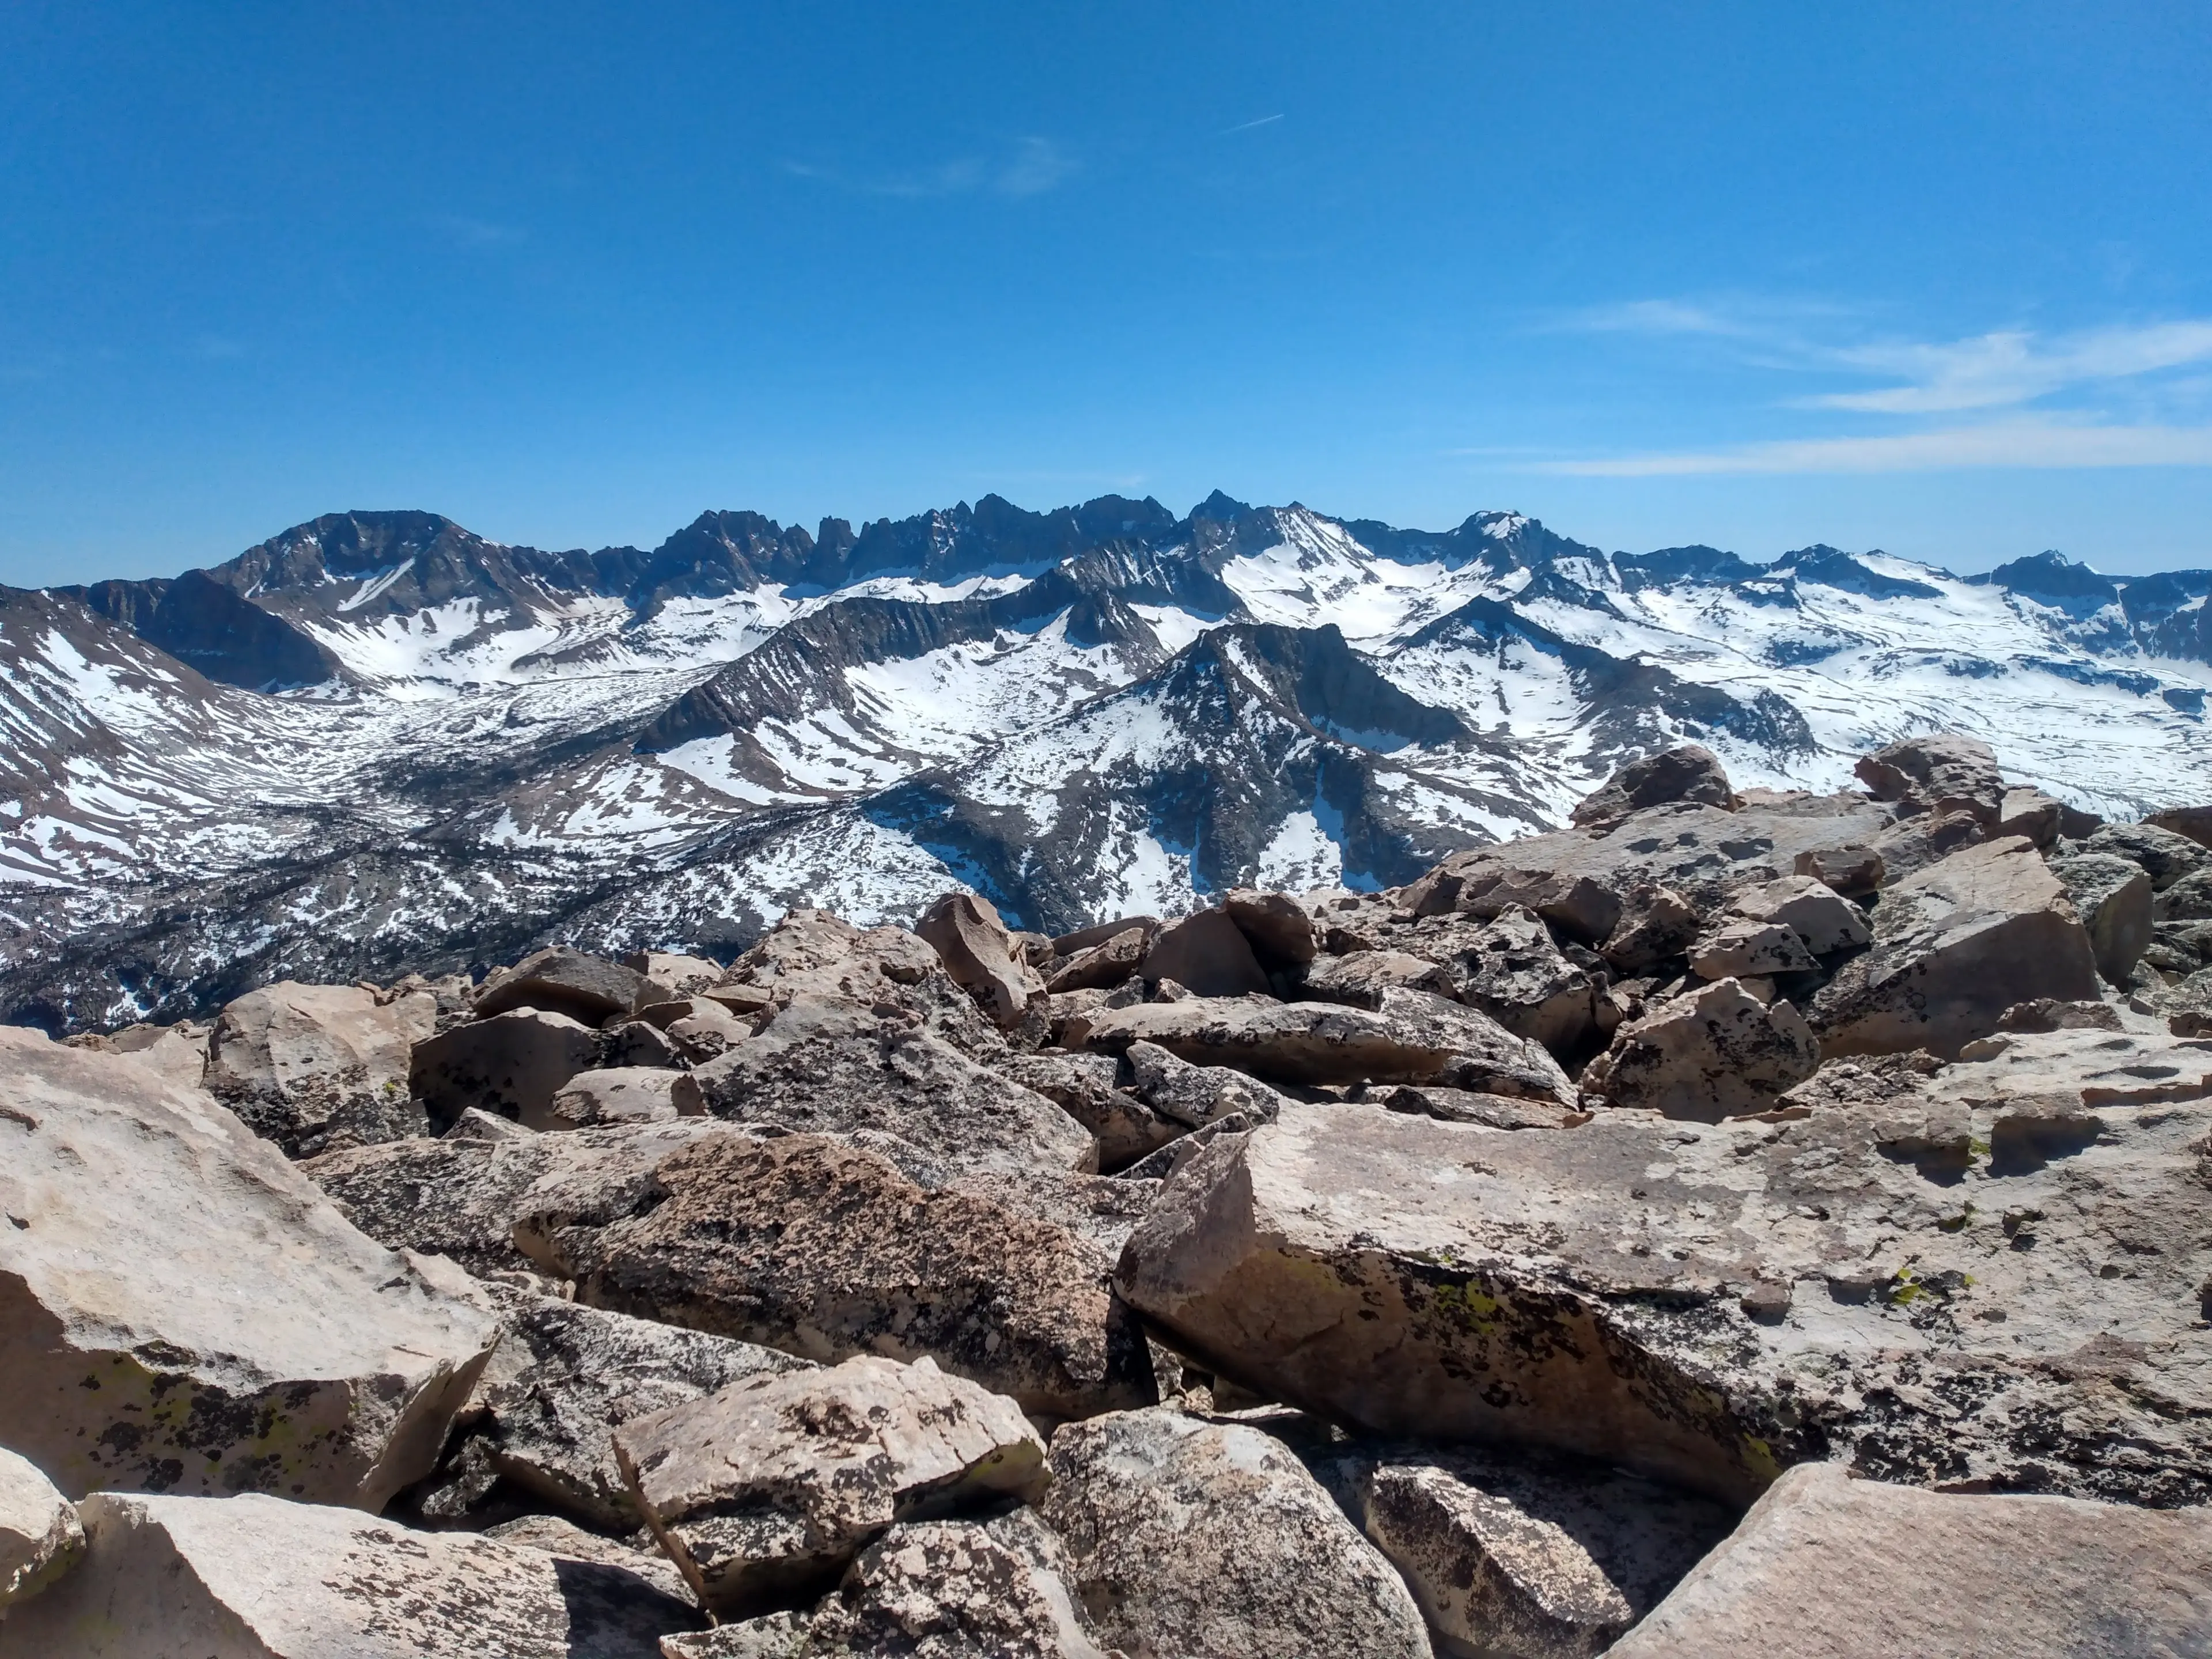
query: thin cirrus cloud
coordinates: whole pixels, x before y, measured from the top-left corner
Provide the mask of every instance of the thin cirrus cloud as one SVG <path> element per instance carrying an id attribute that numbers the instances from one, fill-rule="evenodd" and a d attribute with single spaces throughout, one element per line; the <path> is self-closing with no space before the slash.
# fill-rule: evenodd
<path id="1" fill-rule="evenodd" d="M 1545 472 L 1582 476 L 1655 477 L 1737 473 L 1887 472 L 1975 468 L 2056 469 L 2212 465 L 2212 427 L 2177 416 L 2197 413 L 2206 391 L 2204 378 L 2174 374 L 2212 363 L 2212 320 L 2192 319 L 2046 335 L 2016 328 L 1948 341 L 1838 343 L 1821 335 L 1850 313 L 1817 307 L 1729 307 L 1653 299 L 1581 314 L 1569 325 L 1584 332 L 1700 337 L 1756 368 L 1831 380 L 1840 374 L 1887 381 L 1873 388 L 1811 392 L 1783 399 L 1783 407 L 1890 418 L 1906 429 L 1776 439 L 1694 451 L 1550 459 L 1536 464 Z M 2098 402 L 2125 399 L 2132 418 L 2115 419 Z M 1974 414 L 1990 417 L 1927 427 L 1928 418 Z"/>
<path id="2" fill-rule="evenodd" d="M 1050 138 L 1024 136 L 994 156 L 963 156 L 928 167 L 881 173 L 858 173 L 829 165 L 787 160 L 780 164 L 784 173 L 859 194 L 916 199 L 985 193 L 1015 198 L 1039 196 L 1056 188 L 1079 169 L 1079 163 Z"/>

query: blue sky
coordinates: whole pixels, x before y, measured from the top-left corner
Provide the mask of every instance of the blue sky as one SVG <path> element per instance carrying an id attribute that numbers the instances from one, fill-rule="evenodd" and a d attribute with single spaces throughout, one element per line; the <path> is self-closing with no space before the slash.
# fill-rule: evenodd
<path id="1" fill-rule="evenodd" d="M 896 515 L 994 491 L 1037 507 L 1117 490 L 1185 507 L 1208 491 L 1440 527 L 1479 507 L 1513 507 L 1613 549 L 1708 541 L 1758 558 L 1813 541 L 1884 548 L 1966 570 L 2052 545 L 2114 572 L 2212 562 L 2212 15 L 2202 3 L 1565 4 L 655 5 L 11 2 L 0 10 L 0 581 L 35 583 L 179 570 L 338 507 L 423 506 L 498 538 L 553 546 L 654 542 L 705 507 L 750 507 L 787 520 Z"/>

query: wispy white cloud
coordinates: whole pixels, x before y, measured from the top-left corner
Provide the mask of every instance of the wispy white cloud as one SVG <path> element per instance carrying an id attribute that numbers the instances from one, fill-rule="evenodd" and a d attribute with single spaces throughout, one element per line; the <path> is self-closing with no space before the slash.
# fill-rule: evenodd
<path id="1" fill-rule="evenodd" d="M 2069 469 L 2212 465 L 2212 426 L 2070 424 L 2014 420 L 1910 433 L 1774 441 L 1705 451 L 1545 461 L 1536 470 L 1552 474 L 1637 477 L 1729 474 L 1823 473 L 1880 473 L 1969 468 Z"/>
<path id="2" fill-rule="evenodd" d="M 1034 197 L 1054 190 L 1080 168 L 1080 163 L 1050 138 L 1032 136 L 1018 138 L 994 155 L 965 155 L 927 166 L 863 175 L 824 164 L 785 160 L 780 166 L 786 174 L 856 193 L 910 199 L 925 199 L 985 192 L 1016 198 Z"/>
<path id="3" fill-rule="evenodd" d="M 2020 327 L 1946 341 L 1849 338 L 1863 318 L 1841 307 L 1649 299 L 1574 313 L 1564 325 L 1581 332 L 1703 338 L 1742 365 L 1833 387 L 1838 378 L 1886 381 L 1871 387 L 1811 390 L 1779 398 L 1779 407 L 1887 419 L 1893 430 L 1785 438 L 1705 449 L 1547 460 L 1541 471 L 1588 476 L 1647 477 L 1735 473 L 1870 472 L 1992 467 L 2048 468 L 2212 465 L 2212 427 L 2203 424 L 2212 356 L 2212 319 L 2184 319 L 2050 334 Z M 1926 421 L 1974 411 L 2002 417 L 1932 427 Z"/>
<path id="4" fill-rule="evenodd" d="M 1279 112 L 1241 123 L 1224 130 L 1218 136 L 1228 136 L 1253 130 L 1282 121 L 1285 118 L 1284 113 Z"/>

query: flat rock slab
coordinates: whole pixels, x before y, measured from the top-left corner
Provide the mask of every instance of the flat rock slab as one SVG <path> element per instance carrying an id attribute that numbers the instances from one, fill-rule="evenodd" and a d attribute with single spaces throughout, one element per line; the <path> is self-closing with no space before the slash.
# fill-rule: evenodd
<path id="1" fill-rule="evenodd" d="M 927 1032 L 864 1010 L 804 999 L 780 1011 L 763 1031 L 690 1074 L 710 1115 L 723 1121 L 772 1125 L 792 1133 L 839 1135 L 881 1150 L 915 1178 L 934 1186 L 975 1171 L 1096 1170 L 1099 1148 L 1089 1132 L 1052 1100 L 981 1065 Z"/>
<path id="2" fill-rule="evenodd" d="M 503 1339 L 495 1380 L 480 1392 L 479 1403 L 490 1462 L 499 1474 L 541 1498 L 602 1528 L 632 1531 L 641 1522 L 614 1455 L 612 1435 L 623 1424 L 704 1396 L 744 1379 L 810 1368 L 807 1361 L 763 1346 L 548 1297 L 536 1299 Z"/>
<path id="3" fill-rule="evenodd" d="M 83 1551 L 84 1535 L 75 1509 L 33 1464 L 14 1453 L 0 1448 L 0 1609 L 33 1595 L 69 1570 Z"/>
<path id="4" fill-rule="evenodd" d="M 1429 993 L 1389 988 L 1376 1010 L 1315 1002 L 1284 1004 L 1267 998 L 1197 999 L 1107 1010 L 1090 1018 L 1081 1045 L 1093 1050 L 1120 1054 L 1139 1041 L 1153 1043 L 1197 1066 L 1230 1066 L 1279 1084 L 1329 1085 L 1374 1082 L 1429 1083 L 1575 1103 L 1574 1088 L 1541 1044 L 1513 1036 L 1486 1016 Z"/>
<path id="5" fill-rule="evenodd" d="M 447 1292 L 413 1262 L 362 1236 L 279 1152 L 200 1091 L 175 1089 L 125 1058 L 64 1047 L 21 1028 L 0 1028 L 0 1442 L 28 1458 L 68 1494 L 112 1487 L 193 1492 L 271 1491 L 314 1502 L 375 1508 L 427 1470 L 498 1335 L 493 1315 Z"/>
<path id="6" fill-rule="evenodd" d="M 638 1508 L 704 1605 L 721 1615 L 751 1613 L 834 1577 L 861 1548 L 896 1521 L 938 1516 L 1008 1498 L 1034 1498 L 1045 1486 L 1044 1445 L 1013 1401 L 942 1372 L 926 1358 L 913 1365 L 861 1356 L 833 1368 L 755 1377 L 626 1425 L 616 1432 L 616 1449 Z"/>
<path id="7" fill-rule="evenodd" d="M 926 1655 L 932 1659 L 1108 1659 L 1092 1638 L 1069 1587 L 1074 1575 L 1064 1545 L 1026 1509 L 982 1522 L 952 1520 L 896 1524 L 856 1559 L 835 1594 L 808 1611 L 779 1613 L 671 1640 L 663 1648 L 669 1659 L 884 1659 L 887 1656 Z"/>
<path id="8" fill-rule="evenodd" d="M 1109 1292 L 1110 1258 L 1068 1229 L 962 1189 L 920 1188 L 879 1156 L 816 1136 L 758 1139 L 726 1130 L 663 1159 L 626 1210 L 543 1189 L 517 1236 L 545 1269 L 576 1281 L 579 1298 L 653 1320 L 764 1344 L 825 1362 L 866 1352 L 935 1363 L 1012 1398 L 1039 1417 L 1061 1419 L 1151 1401 L 1152 1365 L 1137 1320 Z"/>
<path id="9" fill-rule="evenodd" d="M 390 1248 L 443 1255 L 477 1274 L 531 1269 L 535 1264 L 514 1243 L 514 1226 L 528 1207 L 525 1198 L 538 1182 L 564 1183 L 573 1200 L 586 1191 L 604 1195 L 608 1205 L 625 1209 L 665 1154 L 722 1127 L 700 1118 L 543 1135 L 483 1113 L 466 1114 L 449 1135 L 434 1140 L 410 1140 L 322 1155 L 299 1166 L 361 1231 Z"/>
<path id="10" fill-rule="evenodd" d="M 1102 1644 L 1132 1655 L 1204 1655 L 1208 1659 L 1281 1659 L 1289 1655 L 1328 1655 L 1332 1659 L 1426 1659 L 1432 1650 L 1419 1611 L 1401 1578 L 1285 1444 L 1252 1425 L 1211 1421 L 1161 1408 L 1111 1414 L 1060 1427 L 1051 1442 L 1052 1484 L 1040 1507 L 1042 1517 L 1069 1547 L 1076 1594 Z"/>
<path id="11" fill-rule="evenodd" d="M 2180 1504 L 2212 1501 L 2212 1346 L 2201 1288 L 2212 1272 L 2212 1193 L 2200 1174 L 2212 1106 L 2201 1100 L 2077 1113 L 2016 1156 L 1992 1157 L 1999 1109 L 1914 1095 L 1908 1081 L 1881 1078 L 1870 1103 L 1782 1122 L 1692 1126 L 1603 1114 L 1577 1129 L 1495 1131 L 1352 1106 L 1316 1106 L 1202 1149 L 1176 1175 L 1124 1251 L 1116 1282 L 1173 1346 L 1258 1394 L 1385 1435 L 1550 1443 L 1743 1503 L 1792 1462 L 1834 1456 L 1881 1478 Z"/>
<path id="12" fill-rule="evenodd" d="M 80 1506 L 89 1547 L 77 1571 L 0 1620 L 0 1659 L 657 1659 L 660 1636 L 696 1627 L 696 1613 L 629 1571 L 462 1534 L 417 1532 L 346 1510 L 250 1494 L 221 1499 L 95 1493 Z"/>
<path id="13" fill-rule="evenodd" d="M 1656 1611 L 1611 1650 L 1615 1659 L 1887 1659 L 1923 1655 L 1952 1659 L 2122 1659 L 2202 1654 L 2212 1632 L 2212 1512 L 2199 1509 L 2166 1512 L 2054 1498 L 1944 1494 L 1851 1479 L 1833 1465 L 1794 1468 L 1753 1510 L 1732 1537 L 1694 1571 Z"/>

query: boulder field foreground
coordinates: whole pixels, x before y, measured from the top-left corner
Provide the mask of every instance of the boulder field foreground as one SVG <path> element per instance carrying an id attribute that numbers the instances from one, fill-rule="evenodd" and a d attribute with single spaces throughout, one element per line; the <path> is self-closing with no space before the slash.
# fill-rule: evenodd
<path id="1" fill-rule="evenodd" d="M 949 894 L 904 929 L 795 910 L 731 963 L 647 951 L 615 963 L 554 945 L 480 981 L 262 987 L 198 1024 L 70 1036 L 0 1030 L 0 1659 L 1864 1659 L 2212 1655 L 2212 811 L 2107 826 L 2005 779 L 1984 745 L 1942 734 L 1891 744 L 1833 797 L 1737 789 L 1702 748 L 1647 756 L 1612 779 L 1556 833 L 1458 854 L 1401 890 L 1233 893 L 1185 918 L 1112 917 L 1057 940 L 1011 930 L 984 897 Z"/>

